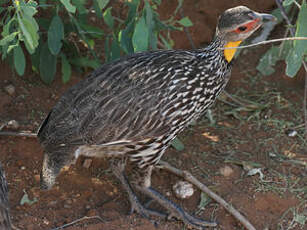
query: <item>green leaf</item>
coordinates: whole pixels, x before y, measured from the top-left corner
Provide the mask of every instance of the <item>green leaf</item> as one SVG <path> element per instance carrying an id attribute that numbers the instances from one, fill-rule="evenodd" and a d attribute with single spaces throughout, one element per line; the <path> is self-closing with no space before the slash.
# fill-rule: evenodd
<path id="1" fill-rule="evenodd" d="M 294 44 L 293 48 L 289 54 L 286 59 L 287 66 L 286 70 L 286 74 L 290 77 L 294 77 L 297 73 L 301 67 L 304 55 L 307 50 L 307 41 L 305 40 L 295 40 L 293 44 Z M 304 0 L 301 6 L 297 21 L 297 27 L 295 36 L 298 37 L 306 37 L 307 35 L 307 5 L 305 0 Z"/>
<path id="2" fill-rule="evenodd" d="M 100 9 L 101 10 L 103 10 L 109 2 L 111 0 L 96 0 L 96 2 L 97 2 Z"/>
<path id="3" fill-rule="evenodd" d="M 15 39 L 16 35 L 20 32 L 14 32 L 6 36 L 2 39 L 0 41 L 0 46 L 4 46 L 6 45 Z"/>
<path id="4" fill-rule="evenodd" d="M 281 50 L 280 51 L 280 57 L 279 57 L 281 60 L 285 60 L 289 53 L 292 48 L 293 50 L 293 41 L 285 41 L 281 44 L 283 45 L 280 45 Z"/>
<path id="5" fill-rule="evenodd" d="M 61 55 L 61 63 L 62 79 L 63 83 L 67 83 L 69 81 L 71 74 L 71 66 L 68 61 L 65 55 L 63 55 L 65 54 Z"/>
<path id="6" fill-rule="evenodd" d="M 55 15 L 52 20 L 49 27 L 48 32 L 48 46 L 50 51 L 53 55 L 57 55 L 60 51 L 62 46 L 62 41 L 64 38 L 64 27 L 61 18 L 57 15 Z"/>
<path id="7" fill-rule="evenodd" d="M 72 4 L 72 5 L 76 7 L 76 9 L 80 15 L 79 16 L 86 14 L 88 14 L 89 10 L 86 7 L 86 5 L 88 1 L 84 0 L 71 0 Z"/>
<path id="8" fill-rule="evenodd" d="M 24 1 L 20 1 L 20 4 L 22 11 L 24 14 L 30 16 L 28 17 L 32 17 L 37 13 L 36 6 L 37 8 L 37 3 L 34 1 L 28 1 L 26 4 Z"/>
<path id="9" fill-rule="evenodd" d="M 194 25 L 193 24 L 189 18 L 187 17 L 186 17 L 182 18 L 182 19 L 178 21 L 178 23 L 185 27 L 189 27 Z"/>
<path id="10" fill-rule="evenodd" d="M 297 28 L 295 36 L 298 37 L 307 37 L 307 5 L 305 0 L 304 0 L 301 6 L 297 21 Z M 303 55 L 307 50 L 307 40 L 295 40 L 294 43 L 294 48 L 297 52 L 298 53 Z"/>
<path id="11" fill-rule="evenodd" d="M 114 24 L 114 20 L 112 15 L 111 13 L 112 7 L 107 8 L 104 12 L 103 15 L 103 16 L 105 23 L 111 28 L 113 28 Z"/>
<path id="12" fill-rule="evenodd" d="M 27 17 L 22 17 L 23 16 L 18 13 L 17 16 L 19 25 L 23 35 L 25 39 L 24 41 L 28 50 L 30 54 L 33 54 L 35 50 L 38 45 L 38 41 L 39 37 L 37 29 L 38 28 L 37 24 L 33 24 L 33 21 L 28 19 Z"/>
<path id="13" fill-rule="evenodd" d="M 70 63 L 77 66 L 86 67 L 86 68 L 89 67 L 93 69 L 97 69 L 100 65 L 100 62 L 97 60 L 93 59 L 89 59 L 86 57 L 79 57 L 81 58 L 76 58 L 70 59 Z"/>
<path id="14" fill-rule="evenodd" d="M 134 29 L 134 23 L 133 21 L 129 23 L 123 31 L 122 29 L 119 33 L 119 41 L 121 46 L 125 53 L 130 54 L 134 52 L 132 41 L 132 39 L 131 39 Z"/>
<path id="15" fill-rule="evenodd" d="M 50 84 L 53 80 L 56 72 L 56 63 L 57 57 L 51 54 L 47 43 L 45 43 L 42 47 L 42 49 L 40 53 L 40 60 L 39 69 L 41 78 L 46 84 Z"/>
<path id="16" fill-rule="evenodd" d="M 104 32 L 101 28 L 94 26 L 84 23 L 80 23 L 80 27 L 90 36 L 94 38 L 102 38 L 103 34 L 104 36 Z"/>
<path id="17" fill-rule="evenodd" d="M 184 150 L 184 144 L 176 137 L 172 142 L 171 144 L 177 151 L 181 151 Z"/>
<path id="18" fill-rule="evenodd" d="M 295 0 L 284 0 L 283 2 L 283 6 L 287 6 L 292 4 L 294 1 Z"/>
<path id="19" fill-rule="evenodd" d="M 65 7 L 67 11 L 71 13 L 75 13 L 76 12 L 76 8 L 75 6 L 71 4 L 70 0 L 60 0 L 61 2 Z"/>
<path id="20" fill-rule="evenodd" d="M 275 46 L 272 46 L 262 57 L 259 62 L 259 63 L 256 68 L 261 74 L 265 76 L 270 75 L 275 72 L 274 66 L 279 59 L 278 57 L 279 53 L 279 48 Z"/>
<path id="21" fill-rule="evenodd" d="M 287 76 L 292 77 L 294 77 L 297 73 L 301 67 L 302 65 L 302 56 L 299 56 L 299 54 L 297 54 L 295 49 L 292 49 L 288 55 L 286 59 L 287 66 L 286 68 L 286 72 Z"/>
<path id="22" fill-rule="evenodd" d="M 111 46 L 111 60 L 114 60 L 119 58 L 120 56 L 120 47 L 117 40 L 114 38 L 113 38 Z"/>
<path id="23" fill-rule="evenodd" d="M 14 66 L 18 75 L 21 76 L 24 74 L 26 64 L 25 59 L 25 58 L 22 48 L 20 46 L 16 46 L 18 47 L 15 47 L 13 51 L 14 51 Z"/>
<path id="24" fill-rule="evenodd" d="M 145 51 L 148 49 L 149 33 L 147 25 L 146 25 L 144 17 L 141 17 L 136 24 L 132 39 L 132 43 L 134 48 L 134 52 Z"/>
<path id="25" fill-rule="evenodd" d="M 136 17 L 138 8 L 140 3 L 140 0 L 132 0 L 131 2 L 127 2 L 125 3 L 129 6 L 129 10 L 128 15 L 126 20 L 126 24 L 128 24 L 133 21 L 134 22 Z"/>
<path id="26" fill-rule="evenodd" d="M 155 47 L 155 40 L 153 35 L 153 31 L 155 22 L 153 18 L 153 12 L 151 7 L 147 0 L 146 2 L 145 0 L 146 19 L 146 24 L 148 28 L 148 30 L 149 36 L 148 34 L 149 40 L 149 44 L 151 48 Z"/>
<path id="27" fill-rule="evenodd" d="M 93 8 L 97 17 L 100 19 L 103 17 L 102 12 L 96 0 L 95 2 L 94 0 L 93 4 Z"/>
<path id="28" fill-rule="evenodd" d="M 109 62 L 110 60 L 110 44 L 109 46 L 110 41 L 109 37 L 106 37 L 105 42 L 104 48 L 105 52 L 104 51 L 105 55 L 106 62 Z"/>

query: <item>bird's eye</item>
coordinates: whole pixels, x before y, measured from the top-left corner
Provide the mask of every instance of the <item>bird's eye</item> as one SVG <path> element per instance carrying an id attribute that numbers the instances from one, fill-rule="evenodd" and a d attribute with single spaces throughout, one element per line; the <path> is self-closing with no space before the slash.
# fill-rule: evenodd
<path id="1" fill-rule="evenodd" d="M 237 30 L 241 32 L 245 31 L 247 28 L 246 26 L 240 26 L 242 27 L 238 27 Z"/>

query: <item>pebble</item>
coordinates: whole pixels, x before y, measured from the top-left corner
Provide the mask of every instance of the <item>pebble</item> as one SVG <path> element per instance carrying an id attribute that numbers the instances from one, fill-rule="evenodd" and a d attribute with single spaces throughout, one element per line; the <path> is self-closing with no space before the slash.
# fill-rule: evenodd
<path id="1" fill-rule="evenodd" d="M 286 135 L 290 136 L 288 137 L 294 137 L 298 135 L 296 134 L 298 134 L 296 130 L 294 130 L 288 129 L 290 130 L 286 130 Z"/>
<path id="2" fill-rule="evenodd" d="M 229 177 L 234 172 L 232 168 L 228 166 L 226 166 L 219 169 L 219 170 L 221 174 L 225 177 Z"/>
<path id="3" fill-rule="evenodd" d="M 8 94 L 12 96 L 13 95 L 15 94 L 15 87 L 11 84 L 10 84 L 6 86 L 5 85 L 4 89 Z"/>
<path id="4" fill-rule="evenodd" d="M 66 209 L 70 209 L 72 207 L 70 205 L 64 204 L 64 208 Z"/>
<path id="5" fill-rule="evenodd" d="M 14 130 L 16 130 L 20 127 L 19 123 L 15 120 L 12 120 L 7 123 L 7 128 Z"/>
<path id="6" fill-rule="evenodd" d="M 184 199 L 188 198 L 192 196 L 194 192 L 193 185 L 190 183 L 186 181 L 179 181 L 173 186 L 173 190 L 177 198 Z"/>

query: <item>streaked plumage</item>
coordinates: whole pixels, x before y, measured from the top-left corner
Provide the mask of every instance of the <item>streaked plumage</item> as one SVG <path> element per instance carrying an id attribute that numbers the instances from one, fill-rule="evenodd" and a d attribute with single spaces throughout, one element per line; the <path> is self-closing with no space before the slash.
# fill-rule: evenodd
<path id="1" fill-rule="evenodd" d="M 66 92 L 51 111 L 43 123 L 38 133 L 38 137 L 45 149 L 43 167 L 41 175 L 41 187 L 50 188 L 54 183 L 56 177 L 62 167 L 73 162 L 79 155 L 128 159 L 140 170 L 140 184 L 146 194 L 150 194 L 167 209 L 178 212 L 180 217 L 183 221 L 196 227 L 195 219 L 190 218 L 169 201 L 159 195 L 151 187 L 151 171 L 158 162 L 172 140 L 192 121 L 200 117 L 214 102 L 229 80 L 231 69 L 231 62 L 234 52 L 230 53 L 221 49 L 233 42 L 242 41 L 262 25 L 263 16 L 244 7 L 237 7 L 224 12 L 220 18 L 215 37 L 209 46 L 205 48 L 187 51 L 179 50 L 170 50 L 154 51 L 134 54 L 104 65 Z M 144 212 L 122 172 L 118 166 L 120 172 L 114 173 L 121 181 L 128 192 L 132 206 L 140 212 Z"/>
<path id="2" fill-rule="evenodd" d="M 9 214 L 9 210 L 8 191 L 7 182 L 5 177 L 3 169 L 0 163 L 0 230 L 10 230 L 11 228 L 11 223 Z"/>

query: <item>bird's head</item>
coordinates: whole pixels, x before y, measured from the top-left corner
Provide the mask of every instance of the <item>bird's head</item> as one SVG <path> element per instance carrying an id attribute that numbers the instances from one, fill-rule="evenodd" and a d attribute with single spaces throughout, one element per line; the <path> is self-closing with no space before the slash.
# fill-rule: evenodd
<path id="1" fill-rule="evenodd" d="M 269 14 L 264 14 L 255 12 L 244 6 L 240 6 L 232 8 L 225 11 L 219 18 L 217 27 L 216 34 L 219 38 L 225 42 L 225 47 L 237 47 L 241 42 L 247 38 L 253 33 L 267 20 L 273 21 L 277 19 Z M 230 62 L 235 52 L 235 49 L 224 50 L 226 60 Z"/>

